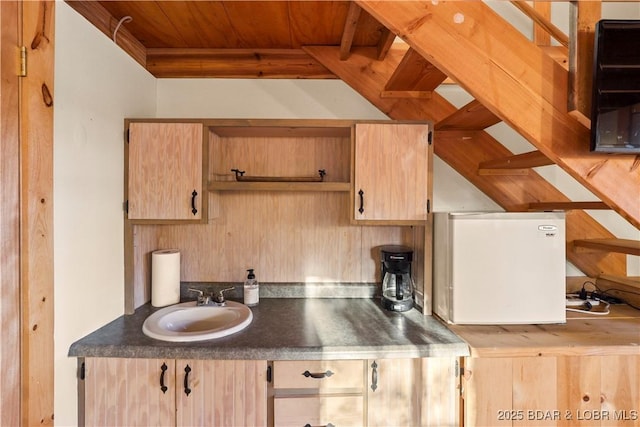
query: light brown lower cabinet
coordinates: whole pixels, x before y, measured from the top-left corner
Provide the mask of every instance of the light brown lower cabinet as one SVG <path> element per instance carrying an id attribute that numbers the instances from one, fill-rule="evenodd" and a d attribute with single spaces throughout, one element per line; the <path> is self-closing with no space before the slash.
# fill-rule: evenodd
<path id="1" fill-rule="evenodd" d="M 464 427 L 533 426 L 540 427 L 586 426 L 593 427 L 640 427 L 640 355 L 565 356 L 515 357 L 474 357 L 466 359 L 462 383 L 464 406 Z"/>
<path id="2" fill-rule="evenodd" d="M 79 425 L 94 426 L 253 426 L 267 426 L 267 361 L 221 360 L 181 360 L 102 358 L 84 358 L 83 378 L 80 382 L 80 392 Z"/>
<path id="3" fill-rule="evenodd" d="M 422 426 L 447 427 L 459 425 L 459 382 L 456 373 L 456 358 L 430 358 L 321 361 L 273 361 L 273 387 L 271 391 L 273 406 L 273 426 L 362 426 L 399 427 Z"/>

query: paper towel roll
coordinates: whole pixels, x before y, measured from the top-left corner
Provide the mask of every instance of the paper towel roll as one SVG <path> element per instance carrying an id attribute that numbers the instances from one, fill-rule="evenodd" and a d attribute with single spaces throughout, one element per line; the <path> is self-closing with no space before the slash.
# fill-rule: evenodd
<path id="1" fill-rule="evenodd" d="M 155 307 L 162 307 L 180 302 L 180 252 L 176 249 L 166 249 L 164 250 L 157 250 L 152 252 L 151 293 L 151 304 Z"/>

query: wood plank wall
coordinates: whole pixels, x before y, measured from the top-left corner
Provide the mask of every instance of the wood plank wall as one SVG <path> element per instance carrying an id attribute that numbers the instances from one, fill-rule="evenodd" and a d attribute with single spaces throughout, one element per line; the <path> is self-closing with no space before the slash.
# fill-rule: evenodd
<path id="1" fill-rule="evenodd" d="M 349 210 L 350 192 L 256 191 L 218 191 L 209 193 L 209 221 L 205 224 L 167 225 L 134 225 L 135 308 L 150 300 L 150 253 L 157 249 L 176 248 L 181 251 L 181 280 L 199 282 L 242 282 L 246 276 L 246 269 L 254 267 L 258 281 L 276 283 L 342 283 L 380 283 L 379 245 L 400 244 L 416 248 L 415 277 L 421 293 L 424 279 L 424 245 L 425 227 L 397 226 L 364 226 L 351 224 Z M 231 169 L 236 168 L 247 171 L 247 175 L 270 176 L 313 176 L 321 167 L 327 170 L 326 182 L 350 182 L 350 140 L 349 136 L 305 136 L 304 140 L 288 137 L 222 136 L 212 133 L 210 141 L 209 177 L 210 181 L 231 181 L 235 179 Z"/>

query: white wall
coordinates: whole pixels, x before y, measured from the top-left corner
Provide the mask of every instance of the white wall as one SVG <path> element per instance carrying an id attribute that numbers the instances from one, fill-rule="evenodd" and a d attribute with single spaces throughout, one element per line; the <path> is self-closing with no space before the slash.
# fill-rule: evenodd
<path id="1" fill-rule="evenodd" d="M 54 202 L 55 338 L 55 425 L 77 425 L 76 359 L 67 357 L 67 351 L 73 342 L 122 314 L 124 305 L 123 224 L 123 118 L 128 116 L 151 117 L 155 116 L 156 94 L 156 80 L 65 3 L 56 2 L 56 19 L 54 145 Z"/>

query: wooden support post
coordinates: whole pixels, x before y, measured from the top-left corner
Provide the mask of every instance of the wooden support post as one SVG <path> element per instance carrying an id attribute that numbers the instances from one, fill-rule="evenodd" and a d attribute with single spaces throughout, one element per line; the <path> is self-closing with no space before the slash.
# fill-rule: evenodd
<path id="1" fill-rule="evenodd" d="M 350 52 L 360 15 L 362 9 L 357 4 L 352 2 L 350 5 L 345 24 L 344 29 L 341 41 L 340 52 L 340 56 L 341 60 L 346 60 L 349 56 Z"/>
<path id="2" fill-rule="evenodd" d="M 53 78 L 54 54 L 54 13 L 55 1 L 22 1 L 22 44 L 26 46 L 27 62 L 26 76 L 21 78 L 20 109 L 20 238 L 21 348 L 21 390 L 22 416 L 21 425 L 53 426 L 54 388 L 54 345 L 53 224 L 53 122 L 54 85 Z"/>
<path id="3" fill-rule="evenodd" d="M 535 43 L 539 46 L 551 46 L 551 39 L 550 34 L 540 25 L 534 22 L 534 30 L 533 39 Z M 542 1 L 534 0 L 533 5 L 534 10 L 542 17 L 547 21 L 551 21 L 551 3 L 548 1 Z"/>
<path id="4" fill-rule="evenodd" d="M 19 56 L 17 46 L 19 46 L 19 3 L 14 1 L 1 1 L 0 6 L 0 260 L 0 369 L 0 426 L 19 426 L 21 421 L 20 366 L 20 202 L 20 188 L 19 91 Z"/>
<path id="5" fill-rule="evenodd" d="M 569 85 L 568 110 L 575 116 L 589 118 L 591 114 L 592 83 L 593 77 L 593 57 L 595 25 L 601 16 L 601 1 L 590 1 L 586 2 L 572 1 L 570 8 L 570 35 L 569 58 Z M 589 123 L 582 119 L 583 124 Z"/>

